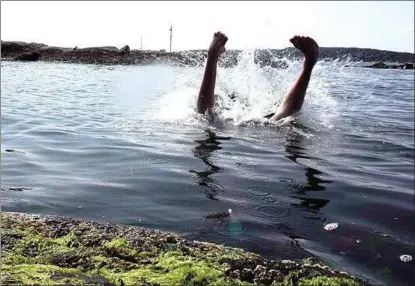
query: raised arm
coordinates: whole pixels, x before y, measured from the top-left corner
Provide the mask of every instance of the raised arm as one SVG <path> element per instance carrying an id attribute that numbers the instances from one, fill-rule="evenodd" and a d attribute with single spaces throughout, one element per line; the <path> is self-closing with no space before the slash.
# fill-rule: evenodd
<path id="1" fill-rule="evenodd" d="M 221 56 L 225 51 L 225 45 L 228 39 L 225 35 L 220 32 L 215 33 L 211 44 L 208 51 L 207 63 L 205 69 L 205 71 L 198 98 L 197 103 L 197 111 L 200 113 L 205 113 L 207 109 L 209 114 L 213 115 L 214 99 L 214 92 L 216 80 L 217 65 L 220 54 Z"/>

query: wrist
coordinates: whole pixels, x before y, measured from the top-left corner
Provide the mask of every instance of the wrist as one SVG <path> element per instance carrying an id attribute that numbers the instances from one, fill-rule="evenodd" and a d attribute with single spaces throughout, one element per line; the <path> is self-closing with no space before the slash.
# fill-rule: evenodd
<path id="1" fill-rule="evenodd" d="M 311 71 L 316 63 L 316 61 L 305 58 L 303 64 L 303 68 L 306 70 Z"/>
<path id="2" fill-rule="evenodd" d="M 217 62 L 219 58 L 219 57 L 209 52 L 208 51 L 207 61 L 210 62 Z"/>

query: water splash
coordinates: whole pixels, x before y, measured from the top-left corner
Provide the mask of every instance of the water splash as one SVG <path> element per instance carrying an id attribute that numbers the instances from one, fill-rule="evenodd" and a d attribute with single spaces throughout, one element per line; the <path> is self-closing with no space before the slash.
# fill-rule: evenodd
<path id="1" fill-rule="evenodd" d="M 257 61 L 255 50 L 246 50 L 239 53 L 237 66 L 230 68 L 218 67 L 215 101 L 216 122 L 229 123 L 236 126 L 251 124 L 276 124 L 264 118 L 264 115 L 274 112 L 282 100 L 284 95 L 288 92 L 301 71 L 302 61 L 285 58 L 274 58 L 270 60 L 281 62 L 283 68 L 273 68 L 269 66 L 265 66 Z M 311 122 L 312 128 L 323 129 L 335 127 L 337 113 L 336 109 L 337 105 L 336 98 L 331 92 L 336 85 L 336 79 L 346 65 L 350 65 L 349 61 L 331 60 L 321 60 L 315 67 L 302 111 L 295 116 L 278 123 L 280 125 L 302 117 L 307 118 L 307 122 Z M 205 68 L 198 67 L 181 68 L 176 70 L 176 79 L 170 91 L 161 96 L 158 103 L 158 111 L 153 118 L 164 122 L 194 125 L 207 124 L 195 111 L 197 97 Z"/>

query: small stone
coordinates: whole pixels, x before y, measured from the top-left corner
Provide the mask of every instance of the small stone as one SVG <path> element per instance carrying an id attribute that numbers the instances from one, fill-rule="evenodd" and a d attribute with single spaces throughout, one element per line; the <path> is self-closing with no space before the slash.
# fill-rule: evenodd
<path id="1" fill-rule="evenodd" d="M 410 255 L 405 254 L 400 256 L 400 260 L 404 262 L 411 262 L 412 260 L 412 256 Z"/>
<path id="2" fill-rule="evenodd" d="M 357 244 L 360 244 L 362 241 L 358 239 L 356 241 Z"/>
<path id="3" fill-rule="evenodd" d="M 296 262 L 289 260 L 288 260 L 282 260 L 281 263 L 286 264 L 291 264 Z"/>
<path id="4" fill-rule="evenodd" d="M 325 224 L 324 229 L 328 231 L 332 231 L 338 228 L 339 224 L 338 226 L 338 223 L 330 223 L 326 225 Z"/>
<path id="5" fill-rule="evenodd" d="M 257 265 L 255 269 L 254 270 L 255 275 L 258 276 L 260 275 L 258 274 L 265 272 L 266 270 L 266 268 L 261 265 Z"/>
<path id="6" fill-rule="evenodd" d="M 255 276 L 252 270 L 247 268 L 244 268 L 241 273 L 241 280 L 245 281 L 252 282 Z"/>

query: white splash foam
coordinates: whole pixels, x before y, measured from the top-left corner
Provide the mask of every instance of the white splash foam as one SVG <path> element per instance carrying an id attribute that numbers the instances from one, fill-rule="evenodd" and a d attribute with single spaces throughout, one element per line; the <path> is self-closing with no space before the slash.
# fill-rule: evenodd
<path id="1" fill-rule="evenodd" d="M 301 71 L 302 62 L 283 59 L 289 66 L 285 69 L 275 69 L 268 67 L 261 67 L 254 62 L 254 50 L 246 50 L 240 54 L 237 67 L 231 68 L 218 68 L 215 93 L 216 101 L 215 111 L 219 121 L 230 123 L 237 126 L 251 124 L 283 124 L 292 120 L 299 116 L 307 119 L 313 129 L 326 129 L 335 127 L 337 113 L 336 109 L 337 105 L 336 98 L 329 93 L 336 84 L 334 77 L 341 73 L 345 63 L 337 61 L 320 61 L 315 67 L 301 113 L 287 120 L 277 123 L 264 119 L 264 115 L 274 112 L 286 93 L 288 92 Z M 160 98 L 158 104 L 158 112 L 153 116 L 161 121 L 174 123 L 180 121 L 181 124 L 196 124 L 200 117 L 196 116 L 196 101 L 205 68 L 182 68 L 174 83 L 174 87 Z M 228 95 L 235 94 L 234 100 Z"/>

